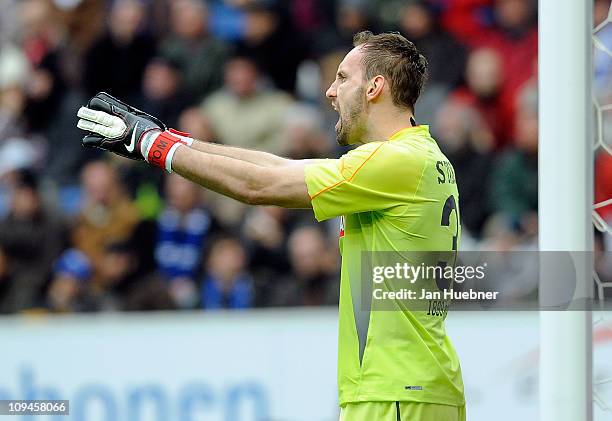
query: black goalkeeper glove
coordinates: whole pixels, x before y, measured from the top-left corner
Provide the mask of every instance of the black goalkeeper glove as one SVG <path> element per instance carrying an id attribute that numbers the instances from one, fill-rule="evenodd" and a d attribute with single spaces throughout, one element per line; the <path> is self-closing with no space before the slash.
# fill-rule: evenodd
<path id="1" fill-rule="evenodd" d="M 158 119 L 121 101 L 106 93 L 102 92 L 92 97 L 86 107 L 81 107 L 77 114 L 79 118 L 77 127 L 89 132 L 82 138 L 82 144 L 87 147 L 95 147 L 112 152 L 131 159 L 145 160 L 171 172 L 171 158 L 179 145 L 191 146 L 193 139 L 187 134 L 169 128 Z"/>

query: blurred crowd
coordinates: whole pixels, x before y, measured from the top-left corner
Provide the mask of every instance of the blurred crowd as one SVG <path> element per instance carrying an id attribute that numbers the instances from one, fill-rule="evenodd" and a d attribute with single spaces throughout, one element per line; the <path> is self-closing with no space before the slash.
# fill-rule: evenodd
<path id="1" fill-rule="evenodd" d="M 531 0 L 0 0 L 0 281 L 0 313 L 31 311 L 70 312 L 79 311 L 247 308 L 273 306 L 312 306 L 334 304 L 338 298 L 338 220 L 316 225 L 311 212 L 270 207 L 248 207 L 203 189 L 181 178 L 135 162 L 82 147 L 74 113 L 97 91 L 106 91 L 198 139 L 266 151 L 297 159 L 339 156 L 346 151 L 335 144 L 334 124 L 337 117 L 324 95 L 343 56 L 351 49 L 352 34 L 365 29 L 398 31 L 414 42 L 430 62 L 430 80 L 416 108 L 416 121 L 427 125 L 455 167 L 460 191 L 460 205 L 463 228 L 462 248 L 473 250 L 531 250 L 537 246 L 537 151 L 538 147 L 537 40 L 537 1 Z M 596 55 L 596 93 L 601 103 L 611 103 L 612 57 Z M 612 156 L 603 153 L 597 160 L 599 201 L 612 198 Z M 595 24 L 606 19 L 610 0 L 595 0 Z M 612 220 L 612 208 L 601 216 Z"/>

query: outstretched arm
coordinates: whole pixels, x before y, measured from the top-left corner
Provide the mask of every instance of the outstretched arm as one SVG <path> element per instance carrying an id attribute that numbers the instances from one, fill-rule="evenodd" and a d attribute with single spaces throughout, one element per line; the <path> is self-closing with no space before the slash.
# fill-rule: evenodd
<path id="1" fill-rule="evenodd" d="M 304 167 L 308 160 L 289 160 L 266 153 L 203 143 L 195 141 L 186 134 L 168 128 L 159 120 L 105 93 L 99 93 L 90 100 L 87 107 L 81 107 L 77 114 L 79 118 L 77 126 L 87 132 L 82 141 L 83 145 L 100 148 L 136 160 L 143 160 L 169 171 L 173 171 L 207 188 L 249 204 L 272 205 L 296 208 L 310 208 L 311 204 L 306 185 Z"/>
<path id="2" fill-rule="evenodd" d="M 259 205 L 273 205 L 291 208 L 312 208 L 305 181 L 304 168 L 305 161 L 292 161 L 294 165 L 282 165 L 262 166 L 249 162 L 231 157 L 204 152 L 184 146 L 176 149 L 172 162 L 172 170 L 177 173 L 209 189 L 248 204 Z"/>
<path id="3" fill-rule="evenodd" d="M 271 153 L 226 145 L 196 140 L 194 138 L 191 148 L 202 152 L 224 156 L 255 164 L 260 166 L 267 167 L 294 166 L 303 166 L 307 163 L 312 163 L 320 161 L 324 161 L 324 159 L 306 159 L 298 160 L 281 157 Z"/>
<path id="4" fill-rule="evenodd" d="M 292 160 L 281 157 L 270 153 L 242 148 L 196 140 L 191 144 L 191 148 L 206 153 L 228 157 L 251 163 L 265 167 L 272 167 L 288 165 L 292 164 Z"/>

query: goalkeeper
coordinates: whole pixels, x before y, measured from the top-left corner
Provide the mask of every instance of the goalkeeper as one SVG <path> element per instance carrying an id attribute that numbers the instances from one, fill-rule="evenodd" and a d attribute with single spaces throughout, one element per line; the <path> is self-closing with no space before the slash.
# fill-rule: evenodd
<path id="1" fill-rule="evenodd" d="M 166 127 L 161 121 L 101 92 L 78 111 L 78 127 L 88 132 L 82 141 L 85 146 L 96 147 L 138 160 L 144 160 L 169 172 L 175 172 L 207 188 L 248 204 L 280 206 L 290 208 L 312 208 L 318 221 L 341 216 L 343 225 L 340 235 L 342 258 L 339 321 L 338 378 L 341 421 L 465 421 L 465 402 L 459 360 L 444 328 L 445 312 L 412 312 L 399 305 L 394 311 L 372 311 L 360 305 L 362 251 L 393 250 L 425 250 L 452 251 L 457 249 L 460 231 L 457 188 L 451 166 L 429 133 L 428 126 L 416 124 L 413 112 L 427 74 L 427 62 L 412 43 L 399 34 L 362 32 L 355 36 L 354 47 L 339 65 L 336 78 L 325 94 L 340 117 L 335 127 L 339 145 L 358 145 L 339 159 L 309 160 L 290 160 L 267 153 L 202 142 Z"/>

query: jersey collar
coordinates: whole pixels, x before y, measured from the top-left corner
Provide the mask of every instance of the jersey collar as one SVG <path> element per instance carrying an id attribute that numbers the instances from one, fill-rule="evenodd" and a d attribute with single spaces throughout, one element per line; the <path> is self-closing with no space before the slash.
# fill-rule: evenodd
<path id="1" fill-rule="evenodd" d="M 410 133 L 428 133 L 429 131 L 429 126 L 427 125 L 418 125 L 416 126 L 403 128 L 391 135 L 388 140 L 394 140 L 401 137 L 405 134 Z"/>

